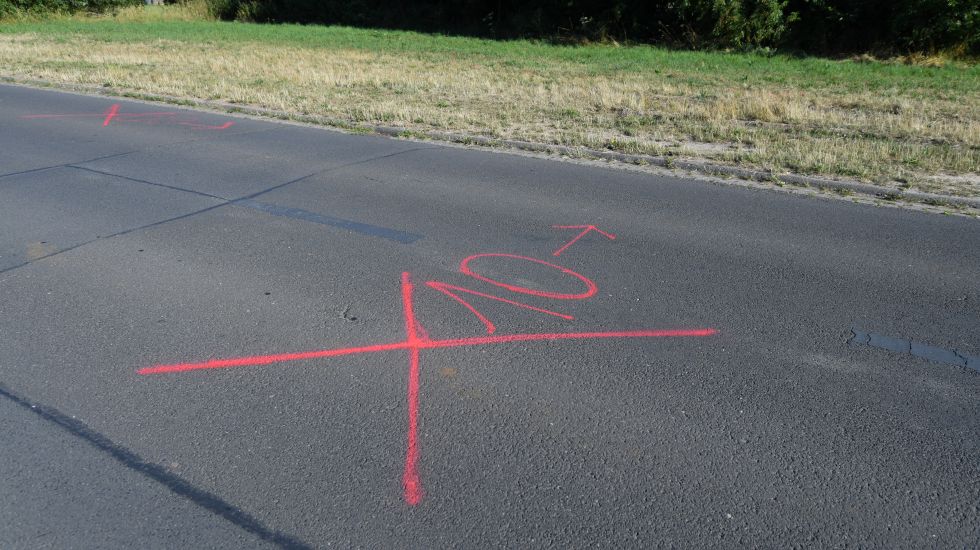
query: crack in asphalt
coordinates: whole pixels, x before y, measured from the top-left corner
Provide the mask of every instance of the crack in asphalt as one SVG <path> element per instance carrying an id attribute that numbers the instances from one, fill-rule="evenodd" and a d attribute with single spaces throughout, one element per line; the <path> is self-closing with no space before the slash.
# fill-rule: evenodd
<path id="1" fill-rule="evenodd" d="M 254 198 L 322 174 L 421 150 L 434 149 L 438 147 L 415 147 L 362 160 L 325 168 L 245 196 L 235 199 L 231 199 L 179 187 L 139 179 L 76 165 L 81 163 L 69 163 L 49 168 L 65 167 L 92 172 L 102 175 L 119 178 L 136 183 L 161 187 L 180 192 L 184 192 L 216 200 L 224 201 L 218 204 L 170 218 L 122 230 L 118 232 L 88 240 L 24 262 L 0 270 L 0 275 L 25 267 L 32 264 L 79 248 L 97 241 L 109 239 L 145 229 L 184 219 L 226 206 L 238 206 L 255 210 L 264 211 L 248 205 L 247 201 Z M 132 153 L 119 153 L 111 156 L 119 156 Z M 240 201 L 247 204 L 236 204 Z"/>
<path id="2" fill-rule="evenodd" d="M 131 154 L 141 152 L 140 150 L 135 150 L 107 155 L 80 161 L 72 161 L 61 164 L 42 167 L 4 174 L 0 174 L 0 178 L 4 178 L 56 169 L 60 168 L 71 167 L 76 164 L 88 163 Z"/>
<path id="3" fill-rule="evenodd" d="M 50 258 L 79 248 L 97 241 L 109 239 L 131 233 L 137 231 L 157 226 L 187 218 L 225 206 L 230 203 L 222 203 L 202 209 L 163 220 L 130 228 L 104 236 L 98 236 L 93 239 L 78 243 L 43 256 L 38 257 L 29 261 L 6 268 L 0 270 L 0 274 L 4 274 L 27 266 L 42 260 Z"/>
<path id="4" fill-rule="evenodd" d="M 280 189 L 319 175 L 381 160 L 397 156 L 422 150 L 436 149 L 438 147 L 416 147 L 362 160 L 325 168 L 289 181 L 266 189 L 258 192 L 235 199 L 235 201 L 253 199 L 264 194 Z"/>
<path id="5" fill-rule="evenodd" d="M 160 187 L 172 190 L 188 193 L 213 199 L 222 200 L 228 203 L 229 199 L 211 194 L 171 185 L 159 183 L 132 177 L 108 172 L 75 164 L 70 164 L 65 167 L 94 173 L 126 180 L 137 183 Z"/>
<path id="6" fill-rule="evenodd" d="M 30 169 L 14 172 L 4 174 L 0 174 L 0 179 L 14 176 L 21 175 L 67 167 L 87 169 L 97 171 L 79 165 L 124 156 L 140 153 L 145 153 L 155 149 L 167 148 L 196 142 L 206 140 L 212 140 L 216 137 L 232 137 L 274 131 L 281 128 L 276 127 L 271 127 L 239 132 L 224 134 L 220 136 L 209 136 L 191 139 L 175 141 L 157 145 L 150 148 L 145 148 L 110 154 L 88 159 L 77 161 L 71 161 L 66 163 Z M 142 183 L 153 183 L 143 181 Z"/>

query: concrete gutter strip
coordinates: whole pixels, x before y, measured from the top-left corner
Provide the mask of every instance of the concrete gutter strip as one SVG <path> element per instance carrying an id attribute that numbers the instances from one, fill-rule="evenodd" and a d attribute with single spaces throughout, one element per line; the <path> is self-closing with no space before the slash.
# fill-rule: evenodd
<path id="1" fill-rule="evenodd" d="M 0 81 L 14 84 L 67 90 L 105 96 L 130 98 L 147 101 L 206 108 L 212 110 L 330 126 L 355 131 L 359 130 L 392 137 L 415 137 L 455 143 L 508 148 L 532 152 L 558 154 L 574 157 L 609 160 L 632 164 L 649 165 L 672 169 L 680 169 L 712 176 L 722 175 L 748 180 L 857 193 L 892 200 L 903 200 L 938 205 L 955 205 L 980 209 L 980 197 L 964 197 L 921 192 L 886 189 L 869 184 L 794 174 L 782 174 L 701 161 L 683 160 L 667 157 L 624 153 L 578 147 L 511 140 L 436 131 L 423 131 L 400 127 L 354 123 L 341 119 L 316 115 L 292 113 L 271 109 L 210 100 L 196 99 L 155 94 L 141 94 L 96 87 L 35 80 L 22 80 L 0 76 Z"/>

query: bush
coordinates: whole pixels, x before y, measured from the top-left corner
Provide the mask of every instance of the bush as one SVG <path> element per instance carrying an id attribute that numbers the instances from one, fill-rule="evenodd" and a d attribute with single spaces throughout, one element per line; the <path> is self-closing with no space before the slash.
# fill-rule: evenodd
<path id="1" fill-rule="evenodd" d="M 53 13 L 75 13 L 80 11 L 99 12 L 104 12 L 121 7 L 141 4 L 143 0 L 0 0 L 0 18 L 11 16 L 18 13 L 36 14 Z"/>
<path id="2" fill-rule="evenodd" d="M 737 48 L 747 48 L 770 47 L 780 44 L 797 17 L 795 13 L 787 10 L 788 0 L 682 0 L 674 4 L 681 27 L 685 33 L 685 41 L 688 45 Z"/>
<path id="3" fill-rule="evenodd" d="M 315 23 L 402 29 L 503 38 L 536 38 L 563 41 L 614 40 L 699 48 L 732 48 L 739 49 L 776 48 L 824 54 L 874 53 L 897 54 L 949 51 L 961 54 L 980 55 L 980 0 L 415 0 L 407 3 L 388 0 L 205 0 L 215 18 L 267 22 Z M 139 5 L 142 0 L 0 0 L 0 17 L 14 13 L 105 11 L 128 5 Z"/>
<path id="4" fill-rule="evenodd" d="M 878 51 L 892 53 L 918 52 L 955 49 L 963 53 L 980 53 L 980 0 L 553 0 L 417 0 L 413 2 L 392 2 L 388 0 L 208 0 L 214 15 L 226 19 L 245 19 L 257 21 L 337 24 L 432 31 L 504 38 L 527 37 L 566 40 L 625 40 L 710 48 L 787 48 L 826 53 Z"/>
<path id="5" fill-rule="evenodd" d="M 866 0 L 859 2 L 843 0 L 793 0 L 789 8 L 798 12 L 801 23 L 794 31 L 791 44 L 806 50 L 839 53 L 862 51 L 879 51 L 885 53 L 928 52 L 954 50 L 963 53 L 980 54 L 980 0 Z"/>

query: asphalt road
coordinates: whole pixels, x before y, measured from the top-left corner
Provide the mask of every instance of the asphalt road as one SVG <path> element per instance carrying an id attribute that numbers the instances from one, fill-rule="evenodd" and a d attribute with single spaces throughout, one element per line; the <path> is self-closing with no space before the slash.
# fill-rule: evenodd
<path id="1" fill-rule="evenodd" d="M 95 97 L 0 85 L 0 548 L 304 547 L 917 547 L 976 548 L 980 542 L 980 225 L 971 220 L 531 158 L 310 128 Z"/>

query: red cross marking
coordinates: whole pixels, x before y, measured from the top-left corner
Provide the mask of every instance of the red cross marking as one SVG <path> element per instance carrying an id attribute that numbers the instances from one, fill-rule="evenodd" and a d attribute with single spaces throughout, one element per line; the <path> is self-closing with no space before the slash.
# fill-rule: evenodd
<path id="1" fill-rule="evenodd" d="M 454 285 L 432 281 L 427 282 L 427 286 L 443 293 L 464 306 L 486 326 L 488 336 L 451 339 L 432 339 L 416 318 L 414 310 L 414 287 L 410 273 L 404 272 L 401 277 L 402 312 L 406 336 L 402 341 L 310 351 L 252 356 L 152 366 L 137 370 L 140 375 L 150 375 L 212 369 L 244 367 L 343 356 L 399 351 L 407 351 L 409 361 L 407 395 L 408 420 L 407 433 L 407 444 L 403 474 L 403 497 L 411 507 L 420 503 L 424 493 L 418 469 L 420 454 L 418 436 L 420 351 L 457 347 L 470 347 L 520 342 L 570 340 L 591 340 L 617 338 L 655 338 L 706 337 L 718 333 L 714 328 L 685 329 L 661 329 L 597 332 L 527 333 L 492 336 L 495 326 L 473 306 L 460 297 L 458 293 L 466 293 L 499 301 L 527 309 L 568 319 L 573 317 Z M 507 254 L 479 254 L 464 259 L 460 265 L 460 271 L 474 278 L 515 292 L 559 299 L 582 299 L 594 295 L 597 289 L 591 280 L 569 269 L 532 258 Z M 476 273 L 469 264 L 480 257 L 501 257 L 524 260 L 551 267 L 581 280 L 586 285 L 586 291 L 578 294 L 545 292 L 501 282 Z"/>

